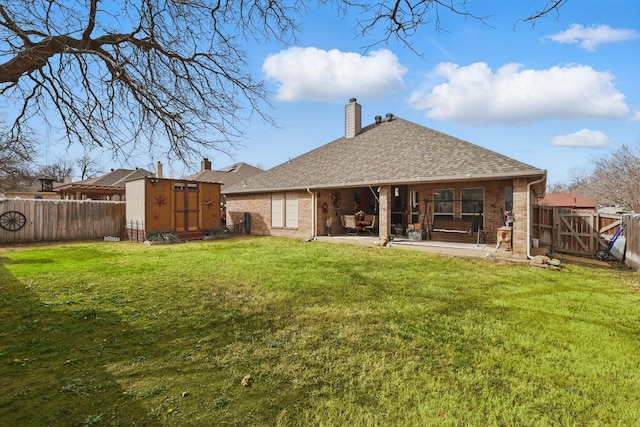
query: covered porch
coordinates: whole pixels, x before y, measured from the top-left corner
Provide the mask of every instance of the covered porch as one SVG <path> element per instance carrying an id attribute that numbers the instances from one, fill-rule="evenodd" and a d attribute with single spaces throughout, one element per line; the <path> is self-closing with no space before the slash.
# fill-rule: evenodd
<path id="1" fill-rule="evenodd" d="M 503 178 L 505 179 L 428 182 L 418 182 L 375 186 L 366 186 L 321 190 L 316 193 L 318 209 L 315 236 L 373 236 L 379 241 L 405 241 L 426 244 L 438 242 L 493 246 L 503 243 L 509 250 L 524 253 L 527 248 L 529 198 L 534 198 L 541 192 L 540 188 L 531 189 L 532 181 L 526 178 Z"/>
<path id="2" fill-rule="evenodd" d="M 496 229 L 513 222 L 513 188 L 508 181 L 499 183 L 491 182 L 479 182 L 475 185 L 457 183 L 420 183 L 346 188 L 318 191 L 317 236 L 358 235 L 374 235 L 380 239 L 405 238 L 415 241 L 436 241 L 466 243 L 494 243 L 496 239 Z"/>

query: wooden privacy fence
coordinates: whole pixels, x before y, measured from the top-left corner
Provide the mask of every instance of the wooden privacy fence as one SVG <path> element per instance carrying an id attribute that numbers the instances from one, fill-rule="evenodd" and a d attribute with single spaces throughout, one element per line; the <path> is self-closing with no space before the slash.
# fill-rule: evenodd
<path id="1" fill-rule="evenodd" d="M 107 236 L 122 237 L 124 225 L 126 202 L 72 200 L 22 199 L 0 199 L 0 243 L 101 239 Z"/>
<path id="2" fill-rule="evenodd" d="M 539 245 L 548 249 L 552 252 L 572 254 L 584 256 L 595 256 L 596 252 L 604 249 L 621 224 L 622 214 L 602 214 L 576 211 L 572 209 L 541 206 L 533 206 L 532 237 L 539 239 Z M 628 230 L 625 235 L 629 234 Z"/>
<path id="3" fill-rule="evenodd" d="M 640 270 L 640 214 L 623 214 L 622 220 L 626 225 L 624 232 L 626 243 L 625 262 L 635 270 Z"/>

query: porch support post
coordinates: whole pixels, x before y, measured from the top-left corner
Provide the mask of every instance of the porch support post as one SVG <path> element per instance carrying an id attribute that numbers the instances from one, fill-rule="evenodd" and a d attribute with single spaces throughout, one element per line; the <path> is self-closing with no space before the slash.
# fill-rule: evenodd
<path id="1" fill-rule="evenodd" d="M 512 234 L 513 246 L 514 253 L 526 255 L 528 242 L 526 241 L 527 237 L 527 221 L 530 221 L 529 214 L 527 211 L 527 180 L 523 178 L 517 178 L 513 180 L 513 212 L 514 218 Z"/>
<path id="2" fill-rule="evenodd" d="M 378 214 L 379 226 L 379 238 L 381 242 L 385 241 L 390 242 L 391 212 L 391 186 L 381 186 L 379 193 L 379 210 Z"/>

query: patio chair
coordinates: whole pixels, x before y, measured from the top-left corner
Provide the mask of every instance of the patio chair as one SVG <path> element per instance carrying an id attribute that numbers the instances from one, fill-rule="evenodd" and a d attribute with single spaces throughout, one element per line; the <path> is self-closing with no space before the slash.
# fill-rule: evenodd
<path id="1" fill-rule="evenodd" d="M 346 234 L 357 234 L 358 232 L 356 225 L 355 215 L 343 215 L 342 218 L 342 224 L 346 231 Z"/>
<path id="2" fill-rule="evenodd" d="M 369 224 L 364 226 L 365 232 L 366 230 L 369 234 L 374 235 L 374 231 L 376 228 L 376 221 L 377 217 L 374 215 L 366 215 L 365 218 L 365 222 L 366 220 Z"/>

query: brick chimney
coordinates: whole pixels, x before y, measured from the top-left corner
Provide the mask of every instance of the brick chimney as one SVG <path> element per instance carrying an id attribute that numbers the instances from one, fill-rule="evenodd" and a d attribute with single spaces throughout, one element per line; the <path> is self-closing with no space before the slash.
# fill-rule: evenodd
<path id="1" fill-rule="evenodd" d="M 362 127 L 361 122 L 361 105 L 356 102 L 356 98 L 351 98 L 349 102 L 345 107 L 345 138 L 347 139 L 355 137 L 361 130 Z"/>
<path id="2" fill-rule="evenodd" d="M 201 170 L 203 171 L 207 170 L 211 170 L 212 163 L 207 159 L 209 158 L 204 158 L 202 162 L 201 163 Z"/>

